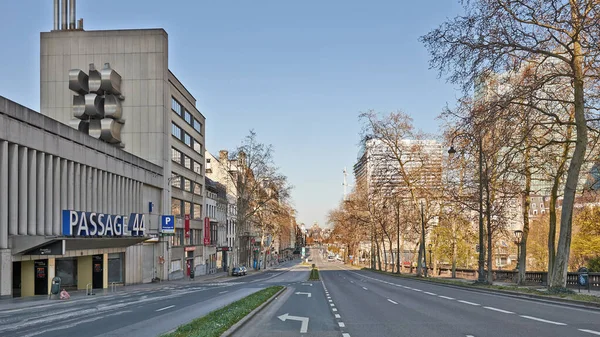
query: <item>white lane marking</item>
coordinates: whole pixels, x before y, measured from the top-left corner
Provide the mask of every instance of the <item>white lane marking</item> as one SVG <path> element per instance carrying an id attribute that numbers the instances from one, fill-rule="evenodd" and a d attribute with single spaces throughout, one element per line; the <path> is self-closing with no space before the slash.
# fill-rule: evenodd
<path id="1" fill-rule="evenodd" d="M 339 327 L 345 327 L 345 324 L 342 322 L 338 322 Z"/>
<path id="2" fill-rule="evenodd" d="M 437 294 L 430 292 L 423 292 L 426 294 L 434 296 L 437 296 Z"/>
<path id="3" fill-rule="evenodd" d="M 307 295 L 308 299 L 309 298 L 312 296 L 311 293 L 307 292 L 295 292 L 296 295 Z"/>
<path id="4" fill-rule="evenodd" d="M 332 300 L 331 299 L 327 300 L 330 302 L 328 303 L 332 303 Z"/>
<path id="5" fill-rule="evenodd" d="M 332 308 L 332 311 L 337 312 L 338 311 L 337 308 Z"/>
<path id="6" fill-rule="evenodd" d="M 349 281 L 352 283 L 354 283 L 354 281 Z"/>
<path id="7" fill-rule="evenodd" d="M 342 333 L 342 337 L 350 337 L 350 334 L 348 333 Z"/>
<path id="8" fill-rule="evenodd" d="M 342 317 L 338 314 L 335 314 L 335 318 L 339 318 L 338 319 Z"/>
<path id="9" fill-rule="evenodd" d="M 470 335 L 466 335 L 466 337 L 474 337 L 476 336 Z"/>
<path id="10" fill-rule="evenodd" d="M 394 304 L 398 304 L 398 303 L 390 299 L 388 299 L 386 300 Z"/>
<path id="11" fill-rule="evenodd" d="M 566 324 L 564 323 L 551 321 L 535 317 L 523 315 L 520 315 L 520 317 L 537 321 L 551 324 L 564 326 L 568 324 Z"/>
<path id="12" fill-rule="evenodd" d="M 454 298 L 446 296 L 439 295 L 441 296 L 438 297 L 450 300 L 454 300 Z"/>
<path id="13" fill-rule="evenodd" d="M 422 292 L 422 290 L 418 289 L 412 288 L 413 291 Z"/>
<path id="14" fill-rule="evenodd" d="M 334 303 L 330 303 L 330 306 L 333 306 L 331 307 L 335 306 Z"/>
<path id="15" fill-rule="evenodd" d="M 596 335 L 600 335 L 600 332 L 592 330 L 584 329 L 577 329 L 580 331 Z"/>
<path id="16" fill-rule="evenodd" d="M 228 292 L 230 291 L 223 291 L 219 292 L 219 294 L 223 294 Z"/>
<path id="17" fill-rule="evenodd" d="M 508 311 L 505 310 L 492 307 L 485 306 L 484 308 L 486 309 L 495 311 L 507 314 L 514 314 L 514 312 Z"/>
<path id="18" fill-rule="evenodd" d="M 365 287 L 361 287 L 365 290 L 369 290 Z"/>
<path id="19" fill-rule="evenodd" d="M 157 312 L 158 312 L 169 309 L 174 307 L 176 305 L 173 305 L 169 306 L 155 310 Z"/>
<path id="20" fill-rule="evenodd" d="M 475 306 L 479 306 L 479 304 L 467 301 L 462 300 L 458 300 L 458 302 L 466 304 Z"/>

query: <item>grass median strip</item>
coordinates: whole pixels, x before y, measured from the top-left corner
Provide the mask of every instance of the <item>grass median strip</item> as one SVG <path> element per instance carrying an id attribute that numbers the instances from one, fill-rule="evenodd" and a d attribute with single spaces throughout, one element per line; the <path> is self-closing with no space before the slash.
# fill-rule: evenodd
<path id="1" fill-rule="evenodd" d="M 399 274 L 376 270 L 373 270 L 369 268 L 362 268 L 362 270 L 371 271 L 397 277 L 421 280 L 436 283 L 449 284 L 463 287 L 496 290 L 543 296 L 549 298 L 558 298 L 593 303 L 600 304 L 600 297 L 589 295 L 569 292 L 561 293 L 557 293 L 546 291 L 541 291 L 533 288 L 517 286 L 492 285 L 480 284 L 449 279 L 435 278 L 429 278 L 425 279 L 414 275 Z"/>
<path id="2" fill-rule="evenodd" d="M 220 309 L 214 311 L 205 316 L 198 318 L 187 324 L 181 326 L 174 332 L 162 335 L 162 337 L 218 337 L 228 329 L 270 298 L 284 287 L 282 286 L 271 286 L 230 304 Z"/>
<path id="3" fill-rule="evenodd" d="M 310 273 L 309 277 L 309 281 L 318 281 L 320 280 L 319 275 L 319 270 L 317 268 L 313 268 Z"/>

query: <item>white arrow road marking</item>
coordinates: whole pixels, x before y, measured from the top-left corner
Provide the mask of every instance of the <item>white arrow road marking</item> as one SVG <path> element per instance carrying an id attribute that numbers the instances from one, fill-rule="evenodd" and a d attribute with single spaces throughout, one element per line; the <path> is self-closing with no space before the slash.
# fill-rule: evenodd
<path id="1" fill-rule="evenodd" d="M 299 295 L 307 295 L 308 299 L 309 298 L 312 296 L 311 293 L 305 292 L 297 292 L 294 294 Z"/>
<path id="2" fill-rule="evenodd" d="M 300 333 L 307 333 L 309 318 L 307 317 L 292 316 L 287 313 L 278 317 L 281 321 L 285 322 L 287 320 L 291 320 L 300 321 L 301 323 Z"/>

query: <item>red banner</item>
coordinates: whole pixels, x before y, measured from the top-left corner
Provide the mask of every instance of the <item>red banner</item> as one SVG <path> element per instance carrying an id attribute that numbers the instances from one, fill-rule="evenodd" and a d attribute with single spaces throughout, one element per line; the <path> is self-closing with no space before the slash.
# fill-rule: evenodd
<path id="1" fill-rule="evenodd" d="M 190 216 L 189 214 L 185 214 L 184 219 L 184 226 L 185 238 L 190 238 Z"/>
<path id="2" fill-rule="evenodd" d="M 205 217 L 204 222 L 204 244 L 205 246 L 210 245 L 210 221 L 209 217 Z"/>

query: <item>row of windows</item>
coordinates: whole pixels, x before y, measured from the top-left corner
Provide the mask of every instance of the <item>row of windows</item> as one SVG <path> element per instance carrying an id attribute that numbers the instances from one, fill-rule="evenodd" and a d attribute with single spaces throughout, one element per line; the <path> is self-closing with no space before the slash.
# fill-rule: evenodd
<path id="1" fill-rule="evenodd" d="M 196 152 L 201 155 L 203 155 L 202 150 L 202 146 L 200 142 L 195 139 L 189 134 L 181 129 L 177 124 L 173 123 L 172 124 L 172 135 L 179 140 L 184 142 L 187 146 L 191 148 Z"/>
<path id="2" fill-rule="evenodd" d="M 179 246 L 188 245 L 199 245 L 203 244 L 202 235 L 202 230 L 198 229 L 190 229 L 190 238 L 184 238 L 184 232 L 182 228 L 175 228 L 175 235 L 170 237 L 171 246 L 175 247 Z"/>
<path id="3" fill-rule="evenodd" d="M 198 220 L 202 219 L 202 206 L 198 204 L 194 204 L 192 209 L 192 203 L 178 199 L 172 197 L 171 214 L 177 217 L 184 217 L 185 214 L 190 214 L 190 218 Z"/>
<path id="4" fill-rule="evenodd" d="M 174 148 L 172 148 L 172 161 L 177 163 L 194 172 L 198 174 L 203 174 L 202 168 L 202 164 L 199 163 L 195 161 L 180 151 Z"/>
<path id="5" fill-rule="evenodd" d="M 172 97 L 172 110 L 178 114 L 181 117 L 199 133 L 202 134 L 202 123 L 192 116 L 190 112 L 186 110 L 182 106 L 176 99 Z"/>
<path id="6" fill-rule="evenodd" d="M 184 190 L 188 192 L 192 192 L 197 195 L 201 196 L 202 194 L 203 185 L 200 183 L 191 181 L 191 180 L 179 175 L 175 173 L 172 173 L 171 180 L 171 186 Z"/>

